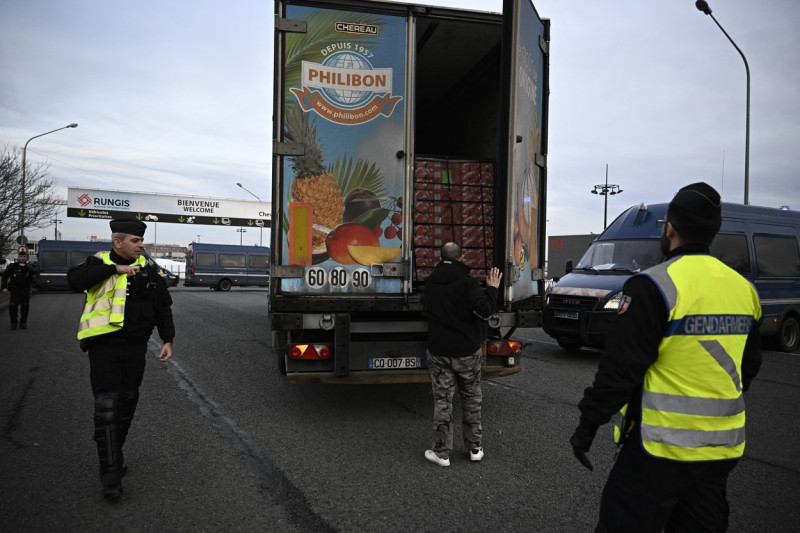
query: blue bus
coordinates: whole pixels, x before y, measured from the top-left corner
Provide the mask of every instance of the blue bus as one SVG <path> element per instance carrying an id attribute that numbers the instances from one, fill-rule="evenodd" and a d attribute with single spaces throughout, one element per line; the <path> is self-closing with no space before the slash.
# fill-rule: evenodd
<path id="1" fill-rule="evenodd" d="M 232 245 L 192 242 L 187 248 L 184 285 L 188 287 L 193 286 L 205 286 L 220 291 L 228 291 L 233 286 L 256 286 L 265 287 L 269 286 L 269 269 L 270 247 Z"/>
<path id="2" fill-rule="evenodd" d="M 93 255 L 99 252 L 111 251 L 112 247 L 111 241 L 85 241 L 51 240 L 43 239 L 38 242 L 37 249 L 37 260 L 40 274 L 34 283 L 39 290 L 70 290 L 66 277 L 68 269 L 83 263 L 89 255 Z M 168 270 L 156 264 L 159 273 L 166 282 L 168 287 L 178 285 L 178 276 L 173 274 Z M 153 260 L 145 251 L 144 256 L 149 260 Z"/>
<path id="3" fill-rule="evenodd" d="M 625 211 L 595 240 L 574 268 L 568 266 L 566 275 L 555 282 L 546 298 L 543 329 L 567 351 L 579 350 L 582 346 L 602 347 L 610 324 L 617 312 L 624 283 L 631 275 L 655 265 L 663 259 L 659 244 L 660 234 L 656 221 L 663 218 L 669 204 L 640 205 Z M 722 203 L 722 228 L 711 244 L 711 253 L 752 282 L 758 292 L 763 311 L 763 320 L 760 331 L 765 346 L 788 352 L 796 351 L 800 345 L 800 212 L 748 205 Z"/>

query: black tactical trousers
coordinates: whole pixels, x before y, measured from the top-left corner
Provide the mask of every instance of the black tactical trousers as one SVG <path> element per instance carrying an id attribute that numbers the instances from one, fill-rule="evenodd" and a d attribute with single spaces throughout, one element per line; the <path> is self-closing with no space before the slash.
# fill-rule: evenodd
<path id="1" fill-rule="evenodd" d="M 146 342 L 130 344 L 110 344 L 91 342 L 88 352 L 90 363 L 90 380 L 95 399 L 95 428 L 94 439 L 97 445 L 101 479 L 104 485 L 111 486 L 118 484 L 124 472 L 124 460 L 122 451 L 138 402 L 140 386 L 144 375 L 147 346 Z"/>
<path id="2" fill-rule="evenodd" d="M 29 313 L 30 291 L 30 287 L 24 286 L 26 287 L 13 287 L 9 288 L 10 303 L 9 308 L 10 320 L 12 325 L 16 325 L 19 317 L 19 323 L 26 324 Z"/>
<path id="3" fill-rule="evenodd" d="M 726 496 L 727 478 L 739 460 L 729 460 L 698 462 L 680 462 L 652 457 L 643 450 L 638 433 L 634 432 L 623 447 L 612 469 L 602 495 L 600 509 L 600 522 L 595 532 L 668 533 L 704 531 L 709 532 L 725 532 L 728 527 L 729 508 Z"/>

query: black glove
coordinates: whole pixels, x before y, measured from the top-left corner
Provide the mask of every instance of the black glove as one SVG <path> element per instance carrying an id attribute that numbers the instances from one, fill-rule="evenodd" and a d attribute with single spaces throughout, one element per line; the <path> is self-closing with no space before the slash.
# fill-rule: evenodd
<path id="1" fill-rule="evenodd" d="M 585 454 L 589 451 L 599 426 L 581 416 L 579 424 L 574 433 L 570 439 L 574 454 L 580 463 L 589 470 L 593 470 L 593 465 Z"/>

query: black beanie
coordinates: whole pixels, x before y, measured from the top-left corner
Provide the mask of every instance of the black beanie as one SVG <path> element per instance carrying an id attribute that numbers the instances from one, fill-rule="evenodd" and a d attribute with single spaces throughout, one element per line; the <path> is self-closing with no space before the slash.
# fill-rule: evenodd
<path id="1" fill-rule="evenodd" d="M 696 237 L 698 241 L 710 243 L 718 231 L 721 225 L 721 198 L 717 191 L 707 183 L 699 182 L 683 187 L 678 191 L 669 205 L 670 220 L 675 219 L 677 230 L 684 237 Z"/>

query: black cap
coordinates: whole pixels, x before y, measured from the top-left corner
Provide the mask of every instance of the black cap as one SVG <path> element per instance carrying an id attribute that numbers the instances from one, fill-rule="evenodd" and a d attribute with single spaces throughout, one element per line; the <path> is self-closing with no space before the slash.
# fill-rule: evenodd
<path id="1" fill-rule="evenodd" d="M 110 226 L 112 233 L 121 233 L 139 236 L 144 238 L 144 234 L 147 227 L 145 223 L 135 219 L 119 219 L 110 221 Z"/>
<path id="2" fill-rule="evenodd" d="M 18 256 L 27 256 L 28 254 L 29 253 L 25 250 L 19 250 L 18 252 Z"/>
<path id="3" fill-rule="evenodd" d="M 705 219 L 713 219 L 721 217 L 721 201 L 720 196 L 714 188 L 703 182 L 699 182 L 683 187 L 678 191 L 669 205 L 670 210 L 676 207 L 690 214 Z"/>

